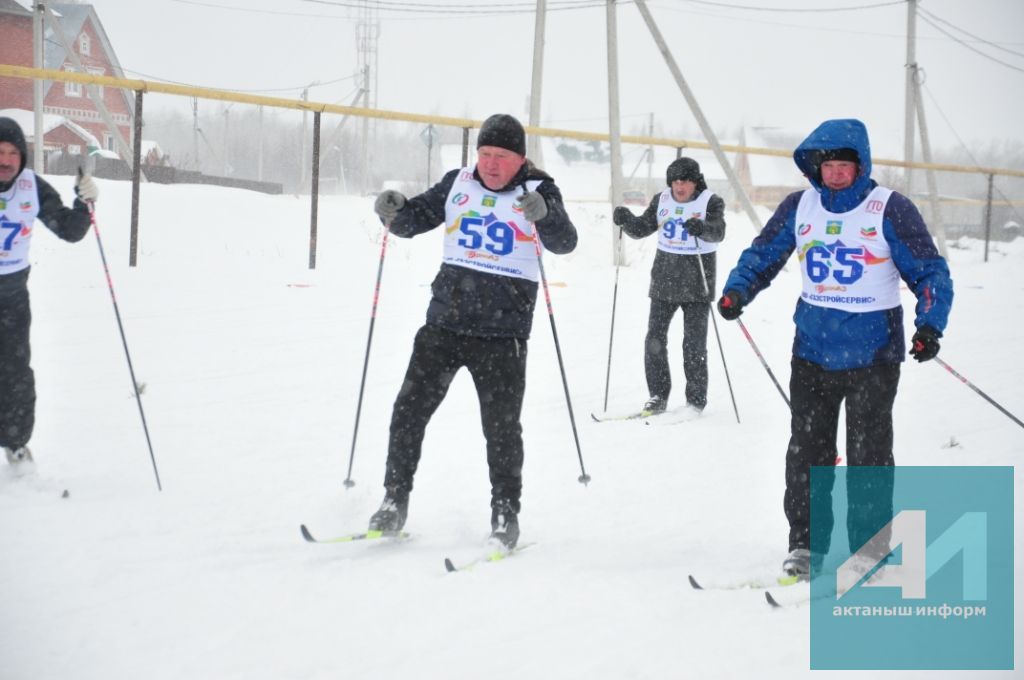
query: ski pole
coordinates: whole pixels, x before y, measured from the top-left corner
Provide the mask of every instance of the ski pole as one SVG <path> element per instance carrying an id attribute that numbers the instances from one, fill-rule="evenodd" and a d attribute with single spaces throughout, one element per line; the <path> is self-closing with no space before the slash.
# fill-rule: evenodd
<path id="1" fill-rule="evenodd" d="M 533 228 L 533 237 L 540 275 L 556 351 L 563 386 L 572 430 L 581 470 L 581 474 L 578 478 L 579 483 L 587 485 L 591 478 L 585 471 L 581 448 L 568 385 L 554 317 L 553 308 L 543 262 L 541 247 L 535 222 Z M 524 194 L 527 190 L 523 185 Z"/>
<path id="2" fill-rule="evenodd" d="M 1016 417 L 963 376 L 956 371 L 944 361 L 936 356 L 934 360 L 956 378 L 971 389 L 1012 420 L 1019 426 L 1024 427 L 1024 423 Z"/>
<path id="3" fill-rule="evenodd" d="M 741 329 L 756 355 L 767 372 L 772 381 L 787 405 L 791 407 L 790 401 L 788 397 L 761 353 L 748 330 L 740 318 L 736 319 Z"/>
<path id="4" fill-rule="evenodd" d="M 612 349 L 616 314 L 617 296 L 620 268 L 619 257 L 616 257 L 615 278 L 613 292 L 613 299 L 609 339 L 608 361 L 607 365 L 605 390 L 604 397 L 604 411 L 607 413 L 610 381 L 610 373 L 612 357 Z M 620 226 L 618 238 L 618 244 L 619 254 L 621 257 L 621 248 L 623 231 Z"/>
<path id="5" fill-rule="evenodd" d="M 91 225 L 95 235 L 119 330 L 124 350 L 138 408 L 159 492 L 162 491 L 162 487 L 141 400 L 140 393 L 133 366 L 114 289 L 110 272 L 102 243 L 99 227 L 95 217 L 95 211 L 93 202 L 89 200 L 88 204 Z M 79 170 L 79 177 L 83 172 Z"/>
<path id="6" fill-rule="evenodd" d="M 369 358 L 376 316 L 383 270 L 390 227 L 390 221 L 384 224 L 384 232 L 380 254 L 380 258 L 373 295 L 369 329 L 363 367 L 354 426 L 348 471 L 344 484 L 345 488 L 350 488 L 356 484 L 351 477 L 361 412 L 361 407 L 363 399 Z"/>
<path id="7" fill-rule="evenodd" d="M 721 357 L 729 391 L 738 425 L 740 422 L 740 418 L 724 354 L 724 350 L 721 341 L 713 309 L 711 309 L 711 302 L 708 302 L 709 312 L 711 317 Z M 703 285 L 705 296 L 710 298 L 710 293 L 708 286 L 702 256 L 699 252 L 696 255 L 700 270 L 701 280 Z M 699 242 L 698 237 L 694 236 L 695 243 L 699 246 Z"/>

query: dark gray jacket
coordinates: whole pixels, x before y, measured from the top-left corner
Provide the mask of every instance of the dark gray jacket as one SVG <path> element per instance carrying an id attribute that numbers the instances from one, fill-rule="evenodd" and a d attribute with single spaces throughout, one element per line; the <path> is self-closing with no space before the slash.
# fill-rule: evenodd
<path id="1" fill-rule="evenodd" d="M 427 322 L 459 334 L 480 337 L 513 337 L 527 339 L 530 334 L 537 295 L 538 284 L 530 280 L 489 273 L 443 263 L 432 284 L 432 298 L 427 311 Z M 577 232 L 565 210 L 560 192 L 552 178 L 528 161 L 507 186 L 494 193 L 516 191 L 528 180 L 542 180 L 536 190 L 546 199 L 548 215 L 536 223 L 537 233 L 545 249 L 556 254 L 568 253 L 576 248 Z M 445 222 L 445 205 L 452 186 L 461 169 L 449 171 L 436 185 L 409 200 L 391 223 L 391 232 L 400 237 L 411 237 L 430 231 Z M 475 167 L 473 176 L 481 182 Z"/>
<path id="2" fill-rule="evenodd" d="M 669 253 L 657 250 L 652 268 L 649 297 L 660 301 L 677 303 L 712 302 L 714 298 L 716 275 L 716 253 L 707 253 L 699 256 L 703 264 L 707 286 L 702 285 L 700 275 L 700 265 L 696 256 Z M 704 218 L 706 229 L 699 239 L 709 242 L 721 242 L 725 237 L 724 200 L 716 194 L 710 198 Z M 635 239 L 644 238 L 658 231 L 657 215 L 660 196 L 660 192 L 653 197 L 642 216 L 634 218 L 622 226 L 623 232 Z M 698 187 L 697 195 L 704 189 Z"/>

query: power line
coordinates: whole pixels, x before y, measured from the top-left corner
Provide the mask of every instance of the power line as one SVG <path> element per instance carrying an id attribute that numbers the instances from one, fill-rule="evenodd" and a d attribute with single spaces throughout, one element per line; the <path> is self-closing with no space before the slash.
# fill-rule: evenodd
<path id="1" fill-rule="evenodd" d="M 974 165 L 978 167 L 982 165 L 974 155 L 961 137 L 944 112 L 928 87 L 922 83 L 922 87 L 930 99 L 932 104 L 946 123 L 950 130 Z M 1000 188 L 996 186 L 993 181 L 993 187 L 998 193 L 1004 202 L 1011 206 L 1013 212 L 1022 223 L 1024 223 L 1024 219 L 1016 209 L 1012 202 Z"/>
<path id="2" fill-rule="evenodd" d="M 966 35 L 974 40 L 1016 56 L 1024 57 L 1024 53 L 1016 52 L 991 41 L 986 40 L 970 33 L 964 29 L 918 6 L 917 11 L 919 15 L 926 15 L 932 19 L 940 22 Z"/>
<path id="3" fill-rule="evenodd" d="M 1024 73 L 1024 69 L 995 58 L 981 51 L 964 41 L 953 35 L 924 15 L 918 12 L 918 16 L 924 21 L 929 24 L 934 28 L 956 42 L 985 58 L 1014 70 Z"/>
<path id="4" fill-rule="evenodd" d="M 894 0 L 874 4 L 839 7 L 811 7 L 793 8 L 761 7 L 715 2 L 708 0 L 683 0 L 692 4 L 709 6 L 718 8 L 777 13 L 785 12 L 792 13 L 821 13 L 855 11 L 904 4 L 906 0 Z"/>
<path id="5" fill-rule="evenodd" d="M 194 0 L 170 0 L 176 3 L 210 8 L 221 9 L 240 12 L 260 14 L 266 14 L 278 16 L 328 18 L 347 20 L 351 20 L 350 18 L 337 15 L 290 12 L 258 9 L 256 8 L 232 6 L 206 2 L 201 2 Z"/>
<path id="6" fill-rule="evenodd" d="M 402 14 L 435 14 L 471 16 L 489 16 L 519 14 L 533 14 L 536 9 L 535 3 L 504 3 L 498 6 L 493 5 L 455 4 L 437 4 L 378 1 L 373 4 L 378 10 Z M 595 8 L 607 6 L 606 0 L 565 0 L 560 2 L 556 0 L 547 6 L 547 11 L 558 11 Z M 310 3 L 349 8 L 363 9 L 366 5 L 353 0 L 346 2 L 339 0 L 301 0 Z"/>

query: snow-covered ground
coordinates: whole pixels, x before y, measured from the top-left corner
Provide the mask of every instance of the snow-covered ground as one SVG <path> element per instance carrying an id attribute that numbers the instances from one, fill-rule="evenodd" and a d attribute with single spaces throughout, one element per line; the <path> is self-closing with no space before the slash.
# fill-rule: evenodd
<path id="1" fill-rule="evenodd" d="M 521 540 L 536 544 L 507 562 L 447 575 L 441 561 L 478 555 L 489 529 L 489 492 L 478 408 L 469 375 L 461 372 L 428 429 L 407 526 L 416 538 L 403 544 L 311 545 L 300 539 L 301 522 L 323 536 L 363 529 L 381 499 L 389 416 L 440 259 L 440 233 L 389 241 L 350 490 L 344 488 L 382 233 L 368 198 L 321 199 L 317 268 L 308 270 L 309 200 L 198 186 L 142 186 L 139 267 L 128 268 L 130 186 L 103 180 L 97 213 L 164 489 L 158 493 L 94 236 L 70 246 L 39 227 L 32 249 L 33 357 L 39 392 L 34 478 L 0 474 L 0 679 L 354 678 L 789 678 L 810 676 L 808 607 L 771 610 L 757 591 L 693 591 L 687 573 L 715 582 L 774 573 L 784 556 L 783 461 L 788 434 L 787 408 L 737 326 L 717 319 L 742 423 L 737 424 L 712 334 L 710 405 L 701 419 L 675 426 L 591 422 L 603 402 L 613 288 L 609 206 L 594 202 L 568 204 L 582 237 L 576 253 L 545 260 L 589 486 L 583 487 L 546 311 L 539 305 L 532 340 L 524 418 L 526 457 Z M 957 296 L 941 357 L 1019 417 L 1024 413 L 1023 241 L 997 245 L 986 264 L 978 242 L 961 242 L 950 251 Z M 895 411 L 897 463 L 907 465 L 1016 465 L 1024 448 L 1024 431 L 936 365 L 905 364 Z M 620 268 L 609 409 L 636 408 L 647 398 L 641 360 L 653 239 L 627 243 L 631 266 Z M 777 376 L 787 385 L 797 270 L 791 265 L 742 317 Z M 730 212 L 728 237 L 720 253 L 719 284 L 754 232 L 744 216 Z M 681 395 L 681 322 L 671 335 L 677 406 Z M 1024 516 L 1015 510 L 1016 564 L 1022 560 Z M 1018 576 L 1015 599 L 1019 631 L 1024 593 Z M 52 179 L 64 196 L 71 196 L 71 178 Z M 899 677 L 953 677 L 954 673 L 920 672 Z"/>

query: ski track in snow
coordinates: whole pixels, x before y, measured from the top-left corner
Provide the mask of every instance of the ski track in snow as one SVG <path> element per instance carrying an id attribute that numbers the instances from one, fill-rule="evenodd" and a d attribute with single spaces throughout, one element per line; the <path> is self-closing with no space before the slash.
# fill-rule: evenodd
<path id="1" fill-rule="evenodd" d="M 614 275 L 609 255 L 613 232 L 607 204 L 569 202 L 581 244 L 571 256 L 545 256 L 555 314 L 589 483 L 583 486 L 544 304 L 535 317 L 523 420 L 526 452 L 522 539 L 536 544 L 513 559 L 447 575 L 442 558 L 465 561 L 479 554 L 489 529 L 489 493 L 479 413 L 470 378 L 461 371 L 428 429 L 407 526 L 413 540 L 343 545 L 308 545 L 298 533 L 302 522 L 318 537 L 362 530 L 380 501 L 390 413 L 441 257 L 440 230 L 413 240 L 389 239 L 350 490 L 345 486 L 381 233 L 368 198 L 321 196 L 317 269 L 308 270 L 308 199 L 198 186 L 142 185 L 138 268 L 128 268 L 130 185 L 101 179 L 97 215 L 137 376 L 164 491 L 158 492 L 93 235 L 77 245 L 63 244 L 38 224 L 32 252 L 33 362 L 37 377 L 36 480 L 0 478 L 0 677 L 7 679 L 354 678 L 810 678 L 808 607 L 771 610 L 757 590 L 693 590 L 687 573 L 710 585 L 772 575 L 785 555 L 787 529 L 782 510 L 784 454 L 789 430 L 787 408 L 736 325 L 717 320 L 742 422 L 736 424 L 713 332 L 709 335 L 710 405 L 700 418 L 673 426 L 592 422 L 587 413 L 602 411 Z M 982 243 L 962 241 L 949 250 L 957 298 L 940 356 L 1020 418 L 1024 413 L 1024 370 L 1020 361 L 1024 241 L 994 245 L 990 263 L 982 263 Z M 898 465 L 1016 465 L 1024 448 L 1024 431 L 940 368 L 906 362 L 895 410 Z M 620 269 L 609 410 L 626 411 L 646 401 L 642 355 L 653 239 L 625 242 L 629 266 Z M 791 265 L 742 317 L 777 376 L 787 387 L 798 274 Z M 719 286 L 754 232 L 744 216 L 730 211 L 727 239 L 720 251 Z M 676 407 L 682 393 L 680 321 L 670 332 Z M 907 672 L 899 677 L 976 677 L 971 673 Z M 1018 565 L 1024 520 L 1019 503 L 1014 522 Z M 1021 631 L 1022 592 L 1018 576 L 1015 626 Z M 63 197 L 71 197 L 71 178 L 54 177 Z M 905 293 L 908 327 L 913 318 L 911 296 Z"/>

